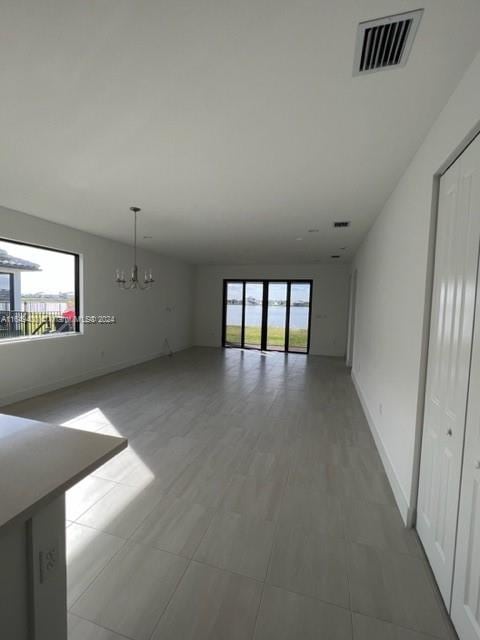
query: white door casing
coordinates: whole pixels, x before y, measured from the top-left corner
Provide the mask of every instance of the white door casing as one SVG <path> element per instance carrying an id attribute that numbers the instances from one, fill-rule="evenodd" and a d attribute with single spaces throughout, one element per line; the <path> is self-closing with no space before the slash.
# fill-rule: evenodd
<path id="1" fill-rule="evenodd" d="M 446 605 L 450 609 L 461 473 L 474 312 L 480 220 L 478 195 L 480 187 L 480 141 L 478 138 L 448 170 L 440 180 L 435 266 L 426 391 L 418 506 L 417 529 Z"/>
<path id="2" fill-rule="evenodd" d="M 349 315 L 348 322 L 348 329 L 347 352 L 346 365 L 351 367 L 353 363 L 354 342 L 355 328 L 356 302 L 357 280 L 357 268 L 351 273 L 350 286 Z"/>

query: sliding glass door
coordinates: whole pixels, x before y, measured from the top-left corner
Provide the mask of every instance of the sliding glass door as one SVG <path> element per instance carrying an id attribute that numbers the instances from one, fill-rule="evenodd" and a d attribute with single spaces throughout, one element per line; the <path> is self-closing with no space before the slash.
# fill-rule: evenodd
<path id="1" fill-rule="evenodd" d="M 312 281 L 284 280 L 224 280 L 223 346 L 251 349 L 303 353 L 308 353 L 310 336 L 311 298 Z"/>
<path id="2" fill-rule="evenodd" d="M 225 321 L 226 331 L 224 335 L 224 346 L 241 347 L 243 344 L 242 330 L 243 324 L 243 318 L 244 284 L 240 282 L 230 282 L 226 284 L 225 293 L 225 308 L 226 312 Z"/>
<path id="3" fill-rule="evenodd" d="M 245 303 L 244 326 L 244 348 L 262 349 L 263 300 L 264 296 L 264 287 L 263 282 L 245 282 Z"/>
<path id="4" fill-rule="evenodd" d="M 310 318 L 310 308 L 311 284 L 304 282 L 295 282 L 291 283 L 289 301 L 289 329 L 288 350 L 292 352 L 307 353 L 309 346 Z"/>
<path id="5" fill-rule="evenodd" d="M 268 292 L 267 331 L 266 350 L 286 350 L 287 322 L 287 301 L 288 282 L 267 282 Z"/>

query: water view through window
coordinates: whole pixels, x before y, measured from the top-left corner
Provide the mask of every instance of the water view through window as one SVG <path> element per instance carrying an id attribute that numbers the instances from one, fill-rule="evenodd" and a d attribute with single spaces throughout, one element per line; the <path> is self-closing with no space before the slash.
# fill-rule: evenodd
<path id="1" fill-rule="evenodd" d="M 311 297 L 311 281 L 225 281 L 224 326 L 224 346 L 305 353 L 308 353 Z"/>

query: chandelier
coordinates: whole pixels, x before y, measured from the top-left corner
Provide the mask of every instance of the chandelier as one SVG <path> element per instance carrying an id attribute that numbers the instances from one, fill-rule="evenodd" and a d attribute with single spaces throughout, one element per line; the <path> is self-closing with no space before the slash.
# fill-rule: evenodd
<path id="1" fill-rule="evenodd" d="M 125 271 L 121 269 L 116 269 L 115 281 L 120 288 L 127 290 L 137 289 L 144 290 L 151 288 L 154 282 L 152 274 L 152 269 L 145 270 L 143 279 L 141 282 L 138 276 L 137 253 L 137 215 L 142 210 L 138 207 L 133 206 L 129 209 L 134 213 L 134 242 L 133 265 L 131 269 L 130 278 L 127 280 L 125 276 Z"/>

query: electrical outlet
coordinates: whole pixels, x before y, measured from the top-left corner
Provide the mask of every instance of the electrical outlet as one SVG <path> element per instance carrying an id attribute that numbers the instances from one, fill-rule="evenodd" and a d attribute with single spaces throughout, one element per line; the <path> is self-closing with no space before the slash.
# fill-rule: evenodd
<path id="1" fill-rule="evenodd" d="M 39 552 L 40 581 L 41 584 L 45 583 L 50 577 L 54 573 L 58 563 L 58 551 L 57 546 L 53 546 L 49 548 Z"/>

